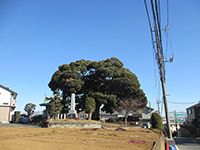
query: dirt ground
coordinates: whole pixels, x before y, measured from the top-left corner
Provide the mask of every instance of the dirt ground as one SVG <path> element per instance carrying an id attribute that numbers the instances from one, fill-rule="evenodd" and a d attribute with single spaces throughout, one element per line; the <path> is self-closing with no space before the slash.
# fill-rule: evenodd
<path id="1" fill-rule="evenodd" d="M 132 149 L 137 150 L 148 150 L 152 149 L 153 144 L 160 136 L 160 130 L 152 130 L 140 128 L 128 129 L 125 131 L 116 131 L 116 129 L 84 129 L 50 128 L 25 128 L 21 127 L 17 128 L 9 127 L 0 127 L 0 150 L 103 150 L 128 150 Z M 133 139 L 134 140 L 141 141 L 147 142 L 142 144 L 138 143 L 134 143 Z"/>

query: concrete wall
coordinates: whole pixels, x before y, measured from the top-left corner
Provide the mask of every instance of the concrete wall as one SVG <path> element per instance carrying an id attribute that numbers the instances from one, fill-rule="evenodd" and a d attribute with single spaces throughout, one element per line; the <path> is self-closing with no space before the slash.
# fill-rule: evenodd
<path id="1" fill-rule="evenodd" d="M 9 122 L 10 112 L 9 114 L 10 110 L 10 107 L 4 107 L 0 106 L 0 123 L 9 123 Z"/>
<path id="2" fill-rule="evenodd" d="M 100 115 L 100 120 L 104 120 L 104 121 L 109 119 L 110 118 L 117 120 L 115 119 L 117 119 L 117 115 Z"/>
<path id="3" fill-rule="evenodd" d="M 48 122 L 47 124 L 48 128 L 101 128 L 101 124 L 100 123 L 88 122 Z"/>
<path id="4" fill-rule="evenodd" d="M 165 150 L 165 144 L 164 135 L 162 134 L 158 140 L 157 140 L 152 149 L 153 150 Z"/>

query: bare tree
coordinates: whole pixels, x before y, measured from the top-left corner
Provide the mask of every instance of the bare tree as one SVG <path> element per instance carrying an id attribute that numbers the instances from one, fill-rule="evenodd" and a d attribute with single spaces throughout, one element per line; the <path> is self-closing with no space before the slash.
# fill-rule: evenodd
<path id="1" fill-rule="evenodd" d="M 125 123 L 127 126 L 127 120 L 129 113 L 132 113 L 137 112 L 137 111 L 142 109 L 145 108 L 146 104 L 146 100 L 138 99 L 139 98 L 128 97 L 130 98 L 120 100 L 119 103 L 118 107 L 115 109 L 119 112 L 123 112 L 121 111 L 125 112 Z"/>

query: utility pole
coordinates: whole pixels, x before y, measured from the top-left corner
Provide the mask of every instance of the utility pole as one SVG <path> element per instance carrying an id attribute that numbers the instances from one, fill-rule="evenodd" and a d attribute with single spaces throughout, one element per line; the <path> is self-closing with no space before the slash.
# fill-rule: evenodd
<path id="1" fill-rule="evenodd" d="M 152 12 L 153 12 L 154 24 L 154 29 L 156 41 L 157 55 L 156 55 L 159 71 L 160 69 L 160 78 L 162 86 L 163 97 L 165 109 L 165 113 L 167 125 L 167 131 L 169 140 L 170 139 L 172 139 L 172 134 L 170 130 L 170 121 L 168 107 L 167 99 L 166 95 L 165 80 L 164 60 L 162 48 L 162 43 L 161 30 L 160 25 L 158 12 L 157 5 L 157 0 L 155 0 L 155 7 L 153 0 L 151 0 Z"/>

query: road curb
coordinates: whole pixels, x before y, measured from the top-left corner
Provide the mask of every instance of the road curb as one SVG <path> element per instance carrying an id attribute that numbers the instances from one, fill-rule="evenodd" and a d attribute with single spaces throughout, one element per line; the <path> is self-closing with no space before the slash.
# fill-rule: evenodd
<path id="1" fill-rule="evenodd" d="M 180 150 L 177 145 L 175 145 L 176 149 L 176 150 Z"/>

